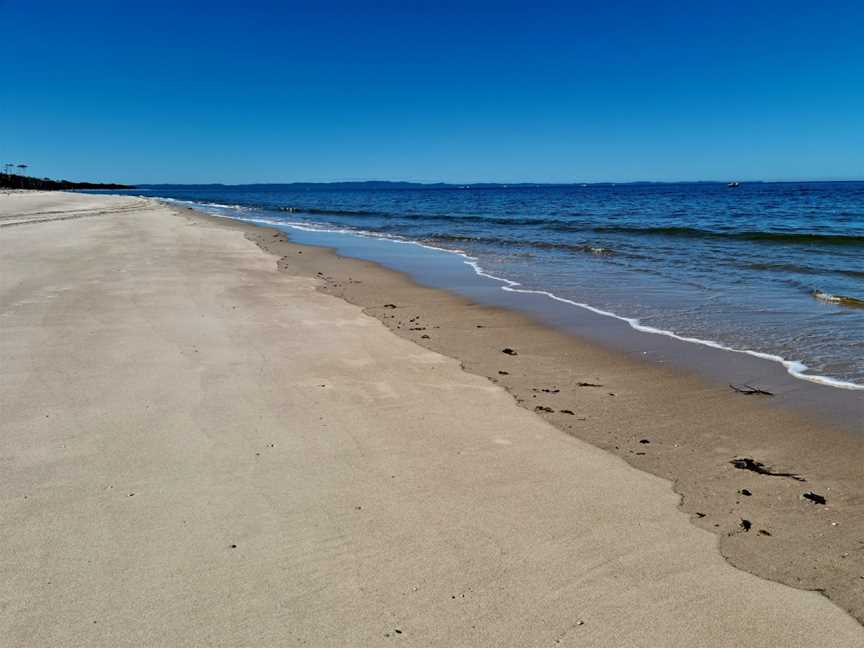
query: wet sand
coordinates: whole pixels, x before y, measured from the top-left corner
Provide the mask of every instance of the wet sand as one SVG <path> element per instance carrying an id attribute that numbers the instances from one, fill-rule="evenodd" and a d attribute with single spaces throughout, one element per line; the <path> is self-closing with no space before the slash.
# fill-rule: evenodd
<path id="1" fill-rule="evenodd" d="M 623 360 L 506 311 L 480 308 L 368 264 L 338 258 L 326 250 L 292 245 L 274 233 L 127 198 L 52 194 L 47 198 L 0 196 L 0 238 L 0 395 L 4 407 L 0 435 L 0 538 L 0 638 L 8 646 L 383 645 L 610 646 L 859 646 L 864 627 L 822 595 L 769 581 L 732 567 L 718 552 L 714 523 L 721 524 L 723 545 L 752 548 L 742 556 L 783 553 L 785 513 L 824 521 L 822 550 L 853 525 L 857 493 L 842 461 L 831 482 L 823 479 L 827 454 L 802 455 L 806 425 L 747 400 L 702 390 L 688 408 L 674 398 L 695 394 L 691 376 L 643 373 Z M 725 491 L 727 483 L 754 491 L 735 515 L 710 513 L 691 524 L 689 505 Z M 686 494 L 683 513 L 671 484 L 577 437 L 624 454 L 633 464 L 661 474 L 655 462 L 680 450 L 695 467 L 674 486 Z M 805 476 L 807 483 L 740 470 L 727 461 L 741 453 Z M 862 552 L 854 550 L 825 575 L 849 577 Z M 800 499 L 802 489 L 829 493 L 827 506 Z M 746 445 L 732 431 L 759 420 Z M 730 525 L 745 513 L 753 519 L 749 532 Z M 652 402 L 663 382 L 667 400 Z M 679 447 L 665 447 L 674 433 Z"/>
<path id="2" fill-rule="evenodd" d="M 693 523 L 717 535 L 721 552 L 734 566 L 800 588 L 822 592 L 864 621 L 864 399 L 860 393 L 823 387 L 791 378 L 775 364 L 761 361 L 759 384 L 777 390 L 776 397 L 737 394 L 726 384 L 674 367 L 664 368 L 631 353 L 617 353 L 514 311 L 486 306 L 447 292 L 420 286 L 405 276 L 366 261 L 341 257 L 326 249 L 295 245 L 274 230 L 228 221 L 267 250 L 279 255 L 281 269 L 321 280 L 321 290 L 361 306 L 400 336 L 459 360 L 463 368 L 506 388 L 521 406 L 540 415 L 561 430 L 615 454 L 636 467 L 671 481 Z M 836 416 L 816 416 L 822 408 L 836 406 Z M 727 353 L 747 365 L 758 360 Z M 813 397 L 827 393 L 824 404 L 813 403 Z"/>

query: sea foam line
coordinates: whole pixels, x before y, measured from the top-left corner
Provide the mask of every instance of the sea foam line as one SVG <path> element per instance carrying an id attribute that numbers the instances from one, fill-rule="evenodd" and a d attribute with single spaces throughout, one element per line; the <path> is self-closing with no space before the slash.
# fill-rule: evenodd
<path id="1" fill-rule="evenodd" d="M 637 331 L 669 337 L 681 341 L 700 345 L 720 350 L 752 356 L 781 364 L 789 374 L 795 378 L 826 386 L 850 390 L 864 390 L 864 385 L 819 375 L 806 374 L 808 366 L 800 361 L 787 359 L 777 355 L 749 349 L 740 349 L 728 346 L 716 341 L 680 335 L 671 331 L 641 324 L 638 318 L 627 317 L 580 302 L 559 296 L 549 291 L 525 288 L 519 282 L 489 273 L 479 264 L 478 259 L 461 250 L 444 248 L 408 239 L 368 231 L 343 228 L 330 228 L 298 222 L 263 218 L 244 217 L 218 213 L 216 215 L 227 218 L 276 227 L 288 227 L 303 231 L 346 234 L 378 239 L 395 243 L 413 245 L 462 257 L 464 262 L 478 275 L 504 284 L 501 289 L 508 292 L 541 295 L 553 300 L 584 309 L 597 314 L 623 321 Z M 249 208 L 238 206 L 208 203 L 207 206 L 244 211 Z M 199 203 L 169 199 L 173 202 L 181 202 L 203 206 Z"/>

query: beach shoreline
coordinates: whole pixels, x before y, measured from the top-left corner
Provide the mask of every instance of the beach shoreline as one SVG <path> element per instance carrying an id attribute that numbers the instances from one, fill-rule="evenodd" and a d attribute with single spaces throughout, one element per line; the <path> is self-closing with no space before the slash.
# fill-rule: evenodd
<path id="1" fill-rule="evenodd" d="M 857 495 L 846 472 L 859 446 L 837 435 L 834 450 L 803 456 L 809 424 L 741 396 L 731 425 L 759 422 L 765 429 L 748 441 L 712 430 L 729 397 L 674 371 L 661 373 L 505 310 L 488 308 L 411 283 L 404 276 L 318 248 L 291 244 L 282 233 L 147 200 L 70 194 L 13 195 L 0 199 L 2 250 L 0 281 L 0 391 L 4 412 L 0 442 L 0 533 L 7 551 L 0 563 L 0 634 L 13 646 L 377 645 L 394 640 L 410 645 L 764 646 L 859 646 L 864 633 L 847 580 L 858 577 L 859 551 L 835 559 L 833 552 L 855 539 Z M 728 464 L 739 452 L 802 478 L 770 476 Z M 657 478 L 677 452 L 693 464 L 675 480 Z M 809 490 L 828 495 L 825 505 L 800 498 Z M 797 589 L 774 582 L 798 573 Z M 840 461 L 831 480 L 825 477 L 829 461 Z M 676 403 L 681 395 L 699 396 L 696 403 Z"/>
<path id="2" fill-rule="evenodd" d="M 864 390 L 861 337 L 863 312 L 850 305 L 822 300 L 817 295 L 857 295 L 860 274 L 853 259 L 861 238 L 854 227 L 855 194 L 861 187 L 779 184 L 732 193 L 726 187 L 692 187 L 548 190 L 420 191 L 292 191 L 291 187 L 231 189 L 192 188 L 144 192 L 215 214 L 291 229 L 294 241 L 335 248 L 342 254 L 374 261 L 407 274 L 422 284 L 453 291 L 488 304 L 518 309 L 601 342 L 637 350 L 650 349 L 657 359 L 716 376 L 732 372 L 731 381 L 771 382 L 764 387 L 782 396 L 797 391 L 790 403 L 831 401 L 820 413 L 831 417 L 845 399 L 797 388 L 800 381 L 852 391 Z M 812 221 L 817 203 L 826 221 L 817 227 Z M 785 205 L 784 215 L 767 207 L 774 203 Z M 758 220 L 763 207 L 768 210 L 764 223 Z"/>
<path id="3" fill-rule="evenodd" d="M 319 290 L 360 306 L 396 334 L 459 361 L 464 369 L 504 387 L 521 407 L 534 411 L 559 429 L 623 458 L 632 466 L 671 481 L 694 525 L 716 534 L 721 554 L 737 568 L 795 587 L 821 592 L 864 621 L 864 542 L 859 532 L 864 519 L 864 484 L 860 468 L 864 463 L 864 441 L 846 390 L 808 384 L 789 376 L 789 384 L 800 389 L 773 399 L 736 393 L 725 383 L 680 367 L 663 367 L 579 337 L 512 309 L 483 305 L 442 289 L 419 285 L 408 276 L 372 262 L 338 255 L 333 249 L 292 243 L 282 230 L 187 209 L 198 217 L 241 230 L 265 251 L 280 257 L 279 269 L 320 281 Z M 802 389 L 817 389 L 848 400 L 840 417 L 819 416 L 831 406 L 813 407 L 812 397 L 804 405 L 794 402 Z M 768 471 L 786 473 L 796 477 L 778 477 L 735 467 L 734 461 L 746 459 L 763 464 Z M 825 507 L 802 496 L 811 493 L 828 495 Z M 509 347 L 519 355 L 503 354 Z M 787 375 L 778 367 L 773 375 Z"/>
<path id="4" fill-rule="evenodd" d="M 699 377 L 715 386 L 731 389 L 730 384 L 740 387 L 770 392 L 772 405 L 796 410 L 821 426 L 827 424 L 838 425 L 854 434 L 864 434 L 864 396 L 859 385 L 839 382 L 825 376 L 802 374 L 795 369 L 797 362 L 749 349 L 733 349 L 709 340 L 682 337 L 670 331 L 648 328 L 627 318 L 567 299 L 541 288 L 528 288 L 507 279 L 490 275 L 474 258 L 459 251 L 435 247 L 418 241 L 383 238 L 342 231 L 312 229 L 292 223 L 281 227 L 277 222 L 273 226 L 285 232 L 297 243 L 332 249 L 339 256 L 369 261 L 409 277 L 415 283 L 457 295 L 477 304 L 523 313 L 532 320 L 572 335 L 589 345 L 598 345 L 613 352 L 637 358 L 639 364 L 650 363 L 662 369 L 676 369 Z M 269 221 L 252 218 L 247 221 L 262 226 Z M 239 213 L 238 220 L 247 220 L 246 214 Z"/>

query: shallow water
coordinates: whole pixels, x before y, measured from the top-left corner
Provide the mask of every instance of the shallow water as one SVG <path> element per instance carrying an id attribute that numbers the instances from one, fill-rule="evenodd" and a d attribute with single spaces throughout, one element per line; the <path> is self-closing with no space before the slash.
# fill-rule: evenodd
<path id="1" fill-rule="evenodd" d="M 752 183 L 733 188 L 718 184 L 610 185 L 553 188 L 378 190 L 309 190 L 208 187 L 138 190 L 134 193 L 190 201 L 218 213 L 316 229 L 334 229 L 413 241 L 469 254 L 483 272 L 519 283 L 518 289 L 547 291 L 559 298 L 623 317 L 636 327 L 782 358 L 801 377 L 825 377 L 839 386 L 864 386 L 864 182 L 838 183 Z"/>

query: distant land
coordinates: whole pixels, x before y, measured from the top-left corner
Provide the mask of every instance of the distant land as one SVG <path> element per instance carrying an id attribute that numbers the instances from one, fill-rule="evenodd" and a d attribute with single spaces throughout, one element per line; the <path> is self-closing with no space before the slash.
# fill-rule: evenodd
<path id="1" fill-rule="evenodd" d="M 527 182 L 502 183 L 494 182 L 454 183 L 437 182 L 433 183 L 378 180 L 356 181 L 263 183 L 228 184 L 224 183 L 149 183 L 131 184 L 78 182 L 0 173 L 0 188 L 55 190 L 128 190 L 135 189 L 148 190 L 197 190 L 206 189 L 239 190 L 411 190 L 510 189 L 639 186 L 692 185 L 728 185 L 727 181 L 712 180 L 692 181 L 654 181 L 549 183 Z M 779 180 L 775 181 L 751 180 L 739 184 L 782 184 L 859 182 L 855 180 Z"/>
<path id="2" fill-rule="evenodd" d="M 356 190 L 369 189 L 383 190 L 390 189 L 467 189 L 539 188 L 601 186 L 623 186 L 682 184 L 727 184 L 723 181 L 663 182 L 641 181 L 630 182 L 554 183 L 531 183 L 527 182 L 507 183 L 482 182 L 470 183 L 430 183 L 399 181 L 370 180 L 370 181 L 265 183 L 235 184 L 214 183 L 192 184 L 136 184 L 137 189 L 169 189 L 173 190 L 214 188 L 231 190 L 236 189 L 240 190 L 251 189 L 259 190 L 278 189 L 291 189 L 295 190 L 312 189 Z"/>
<path id="3" fill-rule="evenodd" d="M 702 185 L 728 185 L 729 181 L 712 180 L 694 181 L 652 181 L 606 182 L 539 183 L 525 182 L 504 183 L 488 182 L 458 183 L 431 183 L 400 181 L 371 180 L 365 181 L 313 182 L 261 183 L 234 184 L 216 183 L 175 183 L 135 184 L 137 189 L 180 190 L 211 189 L 232 190 L 383 190 L 439 189 L 443 190 L 472 189 L 545 188 L 601 187 L 628 186 Z M 859 182 L 855 180 L 749 180 L 740 182 L 741 185 L 764 184 L 782 184 Z"/>
<path id="4" fill-rule="evenodd" d="M 13 174 L 0 173 L 0 189 L 58 190 L 95 189 L 109 190 L 128 189 L 135 189 L 136 186 L 112 183 L 100 183 L 76 182 L 65 180 L 53 180 L 46 178 L 37 178 Z"/>

